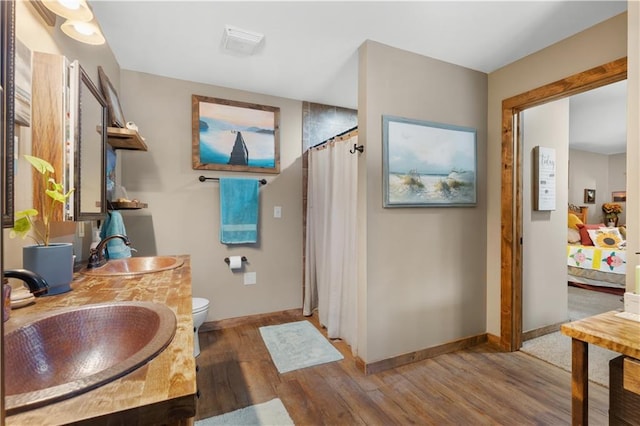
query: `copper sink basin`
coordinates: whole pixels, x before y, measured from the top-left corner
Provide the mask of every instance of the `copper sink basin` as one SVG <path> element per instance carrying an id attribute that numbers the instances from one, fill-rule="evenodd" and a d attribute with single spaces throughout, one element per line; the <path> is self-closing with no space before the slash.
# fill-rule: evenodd
<path id="1" fill-rule="evenodd" d="M 148 257 L 135 257 L 109 260 L 105 265 L 94 269 L 83 269 L 81 273 L 92 276 L 111 276 L 134 275 L 144 274 L 163 271 L 173 269 L 179 267 L 184 263 L 183 259 L 171 256 L 150 256 Z"/>
<path id="2" fill-rule="evenodd" d="M 46 405 L 78 395 L 121 377 L 146 363 L 167 347 L 173 338 L 176 328 L 176 318 L 172 310 L 164 305 L 147 302 L 114 302 L 58 310 L 37 316 L 25 324 L 12 326 L 8 323 L 4 338 L 5 362 L 4 378 L 5 388 L 5 410 L 9 415 Z"/>

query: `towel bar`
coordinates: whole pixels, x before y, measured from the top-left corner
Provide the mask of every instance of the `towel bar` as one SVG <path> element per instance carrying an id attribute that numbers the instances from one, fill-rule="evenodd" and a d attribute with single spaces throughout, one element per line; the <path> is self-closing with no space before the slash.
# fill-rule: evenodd
<path id="1" fill-rule="evenodd" d="M 209 180 L 219 181 L 219 178 L 217 177 L 206 177 L 201 175 L 200 177 L 199 175 L 199 181 L 202 182 Z M 267 180 L 263 178 L 264 179 L 260 179 L 259 182 L 260 184 L 265 185 L 267 184 Z"/>

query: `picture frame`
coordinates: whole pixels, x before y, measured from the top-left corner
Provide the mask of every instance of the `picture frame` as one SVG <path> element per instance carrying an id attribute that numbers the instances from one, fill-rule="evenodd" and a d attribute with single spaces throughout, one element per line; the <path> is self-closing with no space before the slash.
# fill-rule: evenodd
<path id="1" fill-rule="evenodd" d="M 587 204 L 595 204 L 596 196 L 596 190 L 594 189 L 589 189 L 585 188 L 584 191 L 584 203 Z"/>
<path id="2" fill-rule="evenodd" d="M 2 172 L 0 176 L 2 191 L 2 228 L 9 228 L 14 226 L 14 161 L 15 143 L 14 139 L 15 131 L 14 121 L 15 113 L 15 32 L 16 22 L 14 1 L 0 1 L 0 19 L 1 23 L 0 34 L 1 55 L 0 60 L 0 116 L 4 117 L 0 126 L 0 141 L 2 145 Z"/>
<path id="3" fill-rule="evenodd" d="M 198 95 L 193 94 L 192 99 L 192 169 L 197 170 L 213 170 L 278 174 L 280 170 L 279 125 L 280 115 L 280 108 Z"/>
<path id="4" fill-rule="evenodd" d="M 626 202 L 626 191 L 615 191 L 613 192 L 612 193 L 612 202 Z"/>
<path id="5" fill-rule="evenodd" d="M 533 150 L 533 211 L 552 211 L 556 210 L 556 152 L 554 148 L 535 146 Z"/>
<path id="6" fill-rule="evenodd" d="M 413 119 L 383 115 L 383 207 L 460 207 L 475 206 L 477 202 L 477 131 L 473 128 Z"/>
<path id="7" fill-rule="evenodd" d="M 112 127 L 125 128 L 126 126 L 126 122 L 117 93 L 110 80 L 101 66 L 98 66 L 98 74 L 100 89 L 107 103 L 108 117 L 108 126 Z"/>

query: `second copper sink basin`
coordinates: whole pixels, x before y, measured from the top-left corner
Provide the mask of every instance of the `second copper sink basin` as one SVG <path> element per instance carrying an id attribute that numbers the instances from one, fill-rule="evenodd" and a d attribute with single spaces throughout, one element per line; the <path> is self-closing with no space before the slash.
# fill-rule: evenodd
<path id="1" fill-rule="evenodd" d="M 113 302 L 58 310 L 37 317 L 21 326 L 8 326 L 4 338 L 5 362 L 5 408 L 8 415 L 35 408 L 75 396 L 121 377 L 146 363 L 167 347 L 173 338 L 176 328 L 176 318 L 172 310 L 164 305 L 147 302 Z"/>
<path id="2" fill-rule="evenodd" d="M 173 269 L 181 266 L 185 262 L 181 258 L 170 256 L 149 256 L 147 257 L 135 257 L 109 260 L 106 264 L 100 267 L 92 269 L 83 269 L 81 272 L 86 275 L 95 276 L 111 276 L 134 275 L 144 274 L 163 271 Z"/>

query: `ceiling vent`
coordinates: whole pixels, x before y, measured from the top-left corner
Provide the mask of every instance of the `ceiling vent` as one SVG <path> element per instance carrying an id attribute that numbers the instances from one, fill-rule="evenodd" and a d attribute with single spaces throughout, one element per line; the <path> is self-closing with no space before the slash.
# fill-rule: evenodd
<path id="1" fill-rule="evenodd" d="M 222 42 L 223 48 L 228 51 L 244 55 L 252 55 L 257 51 L 265 35 L 254 32 L 227 25 L 226 25 Z"/>

